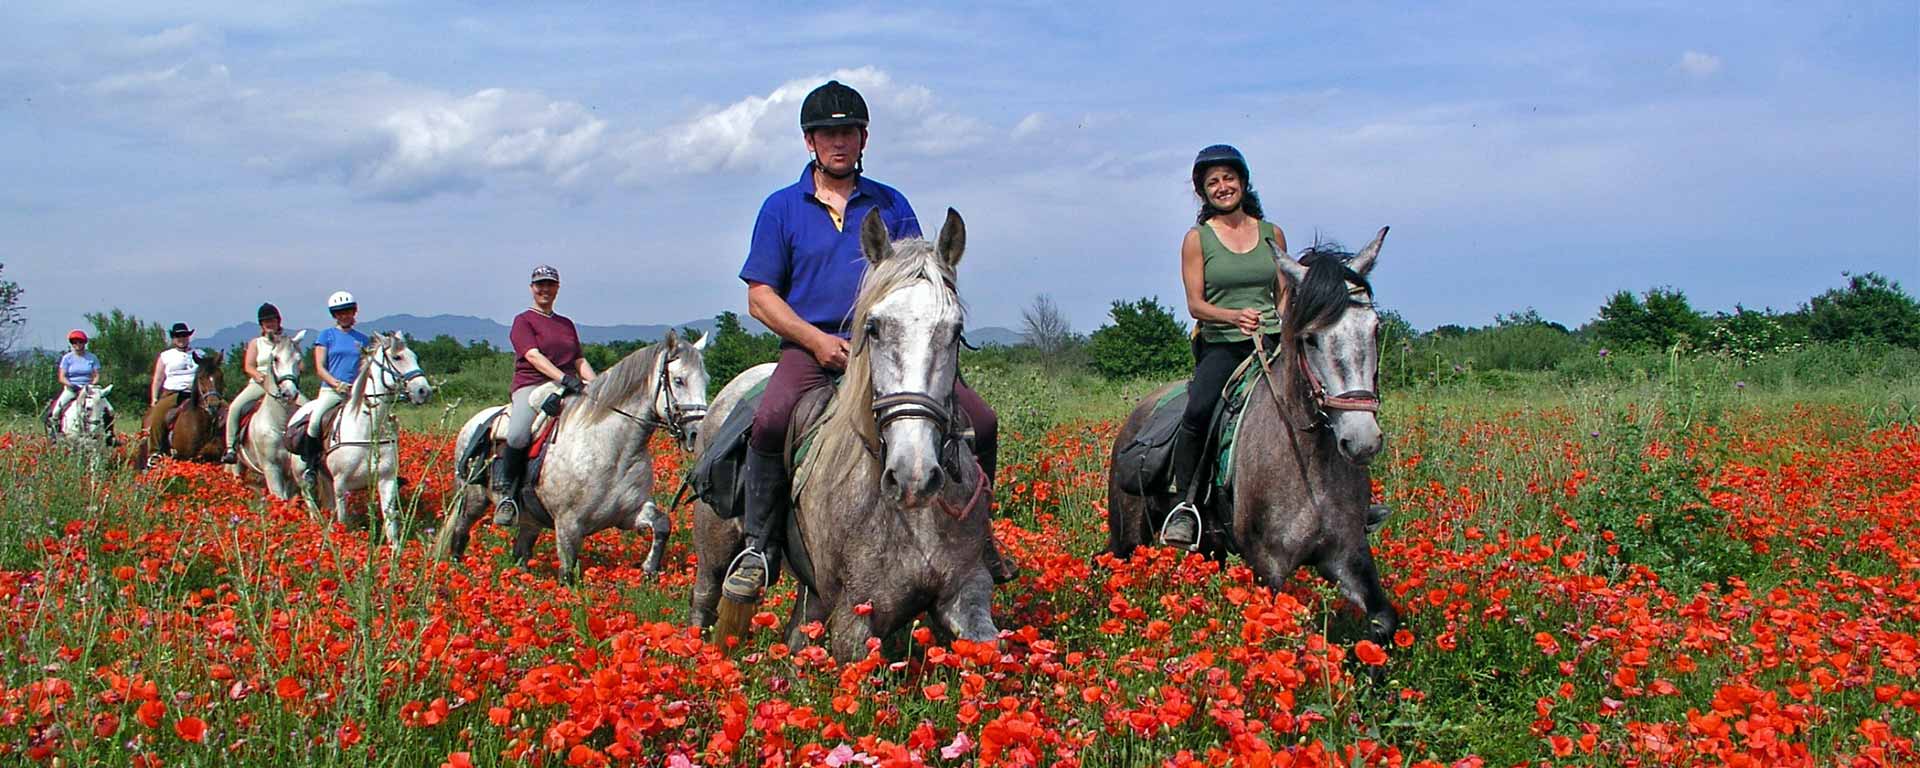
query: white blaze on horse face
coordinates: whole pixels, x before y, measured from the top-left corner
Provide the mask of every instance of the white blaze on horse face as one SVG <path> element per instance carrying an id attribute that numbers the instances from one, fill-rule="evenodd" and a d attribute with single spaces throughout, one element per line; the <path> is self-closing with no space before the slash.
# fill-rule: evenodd
<path id="1" fill-rule="evenodd" d="M 1373 391 L 1378 365 L 1378 337 L 1379 317 L 1373 308 L 1370 294 L 1354 293 L 1351 299 L 1358 303 L 1348 308 L 1333 324 L 1312 332 L 1311 342 L 1303 345 L 1307 363 L 1328 397 L 1355 391 Z M 1366 464 L 1383 446 L 1383 434 L 1374 411 L 1342 410 L 1328 408 L 1326 412 L 1340 451 L 1352 462 Z"/>
<path id="2" fill-rule="evenodd" d="M 274 344 L 268 374 L 279 398 L 290 400 L 297 399 L 299 393 L 294 379 L 297 372 L 298 358 L 297 342 L 306 333 L 302 331 L 291 339 L 283 337 Z"/>
<path id="3" fill-rule="evenodd" d="M 667 386 L 671 391 L 672 403 L 678 405 L 683 411 L 690 408 L 702 411 L 707 407 L 707 392 L 709 380 L 703 365 L 694 365 L 689 362 L 691 355 L 684 353 L 667 364 Z M 662 392 L 654 402 L 655 414 L 665 419 L 675 418 L 674 414 L 668 413 L 669 404 L 666 394 Z"/>
<path id="4" fill-rule="evenodd" d="M 875 396 L 905 393 L 921 393 L 943 404 L 950 399 L 955 378 L 956 350 L 961 321 L 959 308 L 947 298 L 945 291 L 924 280 L 885 296 L 869 313 L 868 351 Z M 903 507 L 916 508 L 930 503 L 945 481 L 939 462 L 940 426 L 925 418 L 900 418 L 887 425 L 881 436 L 885 445 L 883 490 L 896 494 Z"/>

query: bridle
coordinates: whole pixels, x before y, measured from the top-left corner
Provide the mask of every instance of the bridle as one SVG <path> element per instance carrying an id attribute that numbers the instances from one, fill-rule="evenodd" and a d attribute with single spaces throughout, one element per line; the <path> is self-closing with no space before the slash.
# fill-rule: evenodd
<path id="1" fill-rule="evenodd" d="M 1377 365 L 1371 388 L 1350 390 L 1337 394 L 1329 394 L 1308 363 L 1304 340 L 1296 336 L 1293 349 L 1305 394 L 1310 416 L 1309 423 L 1300 428 L 1304 431 L 1312 431 L 1331 423 L 1331 411 L 1356 411 L 1378 413 L 1382 401 L 1378 394 L 1378 370 Z M 1280 390 L 1272 376 L 1270 359 L 1265 349 L 1262 335 L 1254 334 L 1254 340 L 1260 367 L 1267 380 L 1268 388 L 1285 414 L 1284 404 L 1279 402 Z M 1372 307 L 1370 302 L 1349 300 L 1350 306 Z"/>
<path id="2" fill-rule="evenodd" d="M 290 363 L 286 373 L 276 373 L 280 362 L 280 356 L 277 349 L 270 358 L 268 374 L 272 376 L 273 385 L 268 393 L 269 397 L 290 402 L 296 400 L 299 395 L 297 388 L 297 375 L 295 367 Z M 280 386 L 284 384 L 293 384 L 294 394 L 282 394 L 287 388 Z"/>
<path id="3" fill-rule="evenodd" d="M 677 344 L 664 352 L 657 363 L 658 373 L 650 402 L 652 419 L 642 420 L 643 425 L 664 426 L 670 435 L 685 448 L 690 448 L 691 428 L 703 419 L 709 406 L 703 404 L 683 404 L 679 402 L 670 383 L 670 364 L 681 359 Z"/>
<path id="4" fill-rule="evenodd" d="M 375 376 L 369 378 L 368 389 L 364 394 L 367 399 L 376 402 L 402 391 L 404 386 L 411 380 L 425 378 L 425 373 L 417 363 L 408 371 L 401 371 L 391 361 L 390 347 L 384 341 L 378 348 L 378 353 L 369 357 Z M 376 385 L 381 389 L 376 392 L 371 390 Z"/>

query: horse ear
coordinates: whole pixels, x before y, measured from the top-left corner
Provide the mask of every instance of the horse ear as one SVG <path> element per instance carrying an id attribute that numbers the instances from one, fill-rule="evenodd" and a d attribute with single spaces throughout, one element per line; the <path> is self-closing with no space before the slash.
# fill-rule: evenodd
<path id="1" fill-rule="evenodd" d="M 939 254 L 949 267 L 956 267 L 963 256 L 966 244 L 966 234 L 963 220 L 956 210 L 950 207 L 938 237 L 937 249 Z"/>
<path id="2" fill-rule="evenodd" d="M 302 329 L 295 334 L 291 339 L 292 343 L 297 346 L 303 339 L 307 333 L 306 329 Z"/>
<path id="3" fill-rule="evenodd" d="M 704 351 L 713 335 L 711 332 L 702 332 L 697 341 L 693 343 L 693 348 L 698 351 Z"/>
<path id="4" fill-rule="evenodd" d="M 1280 248 L 1277 243 L 1270 239 L 1269 243 L 1274 252 L 1276 265 L 1279 271 L 1290 285 L 1297 285 L 1305 279 L 1308 268 L 1297 261 Z"/>
<path id="5" fill-rule="evenodd" d="M 880 264 L 892 255 L 891 238 L 885 223 L 880 216 L 878 208 L 872 208 L 864 217 L 861 229 L 861 244 L 863 253 L 871 264 Z"/>
<path id="6" fill-rule="evenodd" d="M 104 397 L 108 395 L 116 385 L 108 385 L 98 390 L 97 394 L 102 397 Z"/>
<path id="7" fill-rule="evenodd" d="M 395 342 L 402 347 L 404 347 L 407 341 L 404 331 L 397 330 L 392 332 L 392 337 Z"/>
<path id="8" fill-rule="evenodd" d="M 1379 253 L 1385 237 L 1389 231 L 1389 227 L 1382 227 L 1372 241 L 1366 246 L 1349 262 L 1348 266 L 1355 272 L 1363 276 L 1367 275 L 1375 265 Z"/>

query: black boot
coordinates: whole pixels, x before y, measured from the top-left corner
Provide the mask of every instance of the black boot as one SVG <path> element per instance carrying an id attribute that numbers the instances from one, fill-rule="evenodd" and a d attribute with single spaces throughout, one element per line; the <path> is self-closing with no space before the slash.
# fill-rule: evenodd
<path id="1" fill-rule="evenodd" d="M 305 466 L 303 477 L 304 484 L 311 486 L 317 482 L 317 474 L 319 463 L 322 458 L 322 440 L 304 432 L 304 427 L 299 443 L 300 452 Z"/>
<path id="2" fill-rule="evenodd" d="M 1206 437 L 1204 432 L 1193 430 L 1183 423 L 1176 434 L 1172 462 L 1175 498 L 1180 500 L 1169 513 L 1160 535 L 1160 541 L 1164 545 L 1191 550 L 1198 546 L 1201 522 L 1198 510 L 1191 500 L 1197 496 L 1194 486 L 1202 480 L 1198 477 Z"/>
<path id="3" fill-rule="evenodd" d="M 764 587 L 771 584 L 774 564 L 778 562 L 790 498 L 789 482 L 782 453 L 764 454 L 749 447 L 744 469 L 746 488 L 745 511 L 746 547 L 736 558 L 722 587 L 723 596 L 740 603 L 757 603 Z"/>
<path id="4" fill-rule="evenodd" d="M 506 446 L 495 464 L 494 487 L 503 495 L 496 506 L 493 518 L 494 525 L 507 526 L 515 524 L 519 511 L 519 496 L 529 458 L 530 449 Z"/>

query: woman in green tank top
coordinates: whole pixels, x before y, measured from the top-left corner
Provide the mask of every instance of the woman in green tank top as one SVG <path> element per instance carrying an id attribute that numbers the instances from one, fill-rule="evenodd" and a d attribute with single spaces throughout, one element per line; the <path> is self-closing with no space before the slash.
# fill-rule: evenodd
<path id="1" fill-rule="evenodd" d="M 1185 500 L 1196 475 L 1207 430 L 1227 377 L 1255 350 L 1254 335 L 1260 335 L 1267 349 L 1275 349 L 1280 328 L 1279 309 L 1284 299 L 1275 260 L 1277 247 L 1283 255 L 1287 247 L 1284 231 L 1264 219 L 1259 200 L 1251 185 L 1248 165 L 1239 151 L 1228 145 L 1213 145 L 1199 152 L 1192 169 L 1193 190 L 1201 203 L 1196 225 L 1187 233 L 1181 247 L 1181 269 L 1189 313 L 1196 322 L 1193 346 L 1195 369 L 1173 456 L 1175 495 L 1183 500 L 1170 515 L 1161 536 L 1166 544 L 1190 549 L 1198 541 L 1198 511 Z"/>

